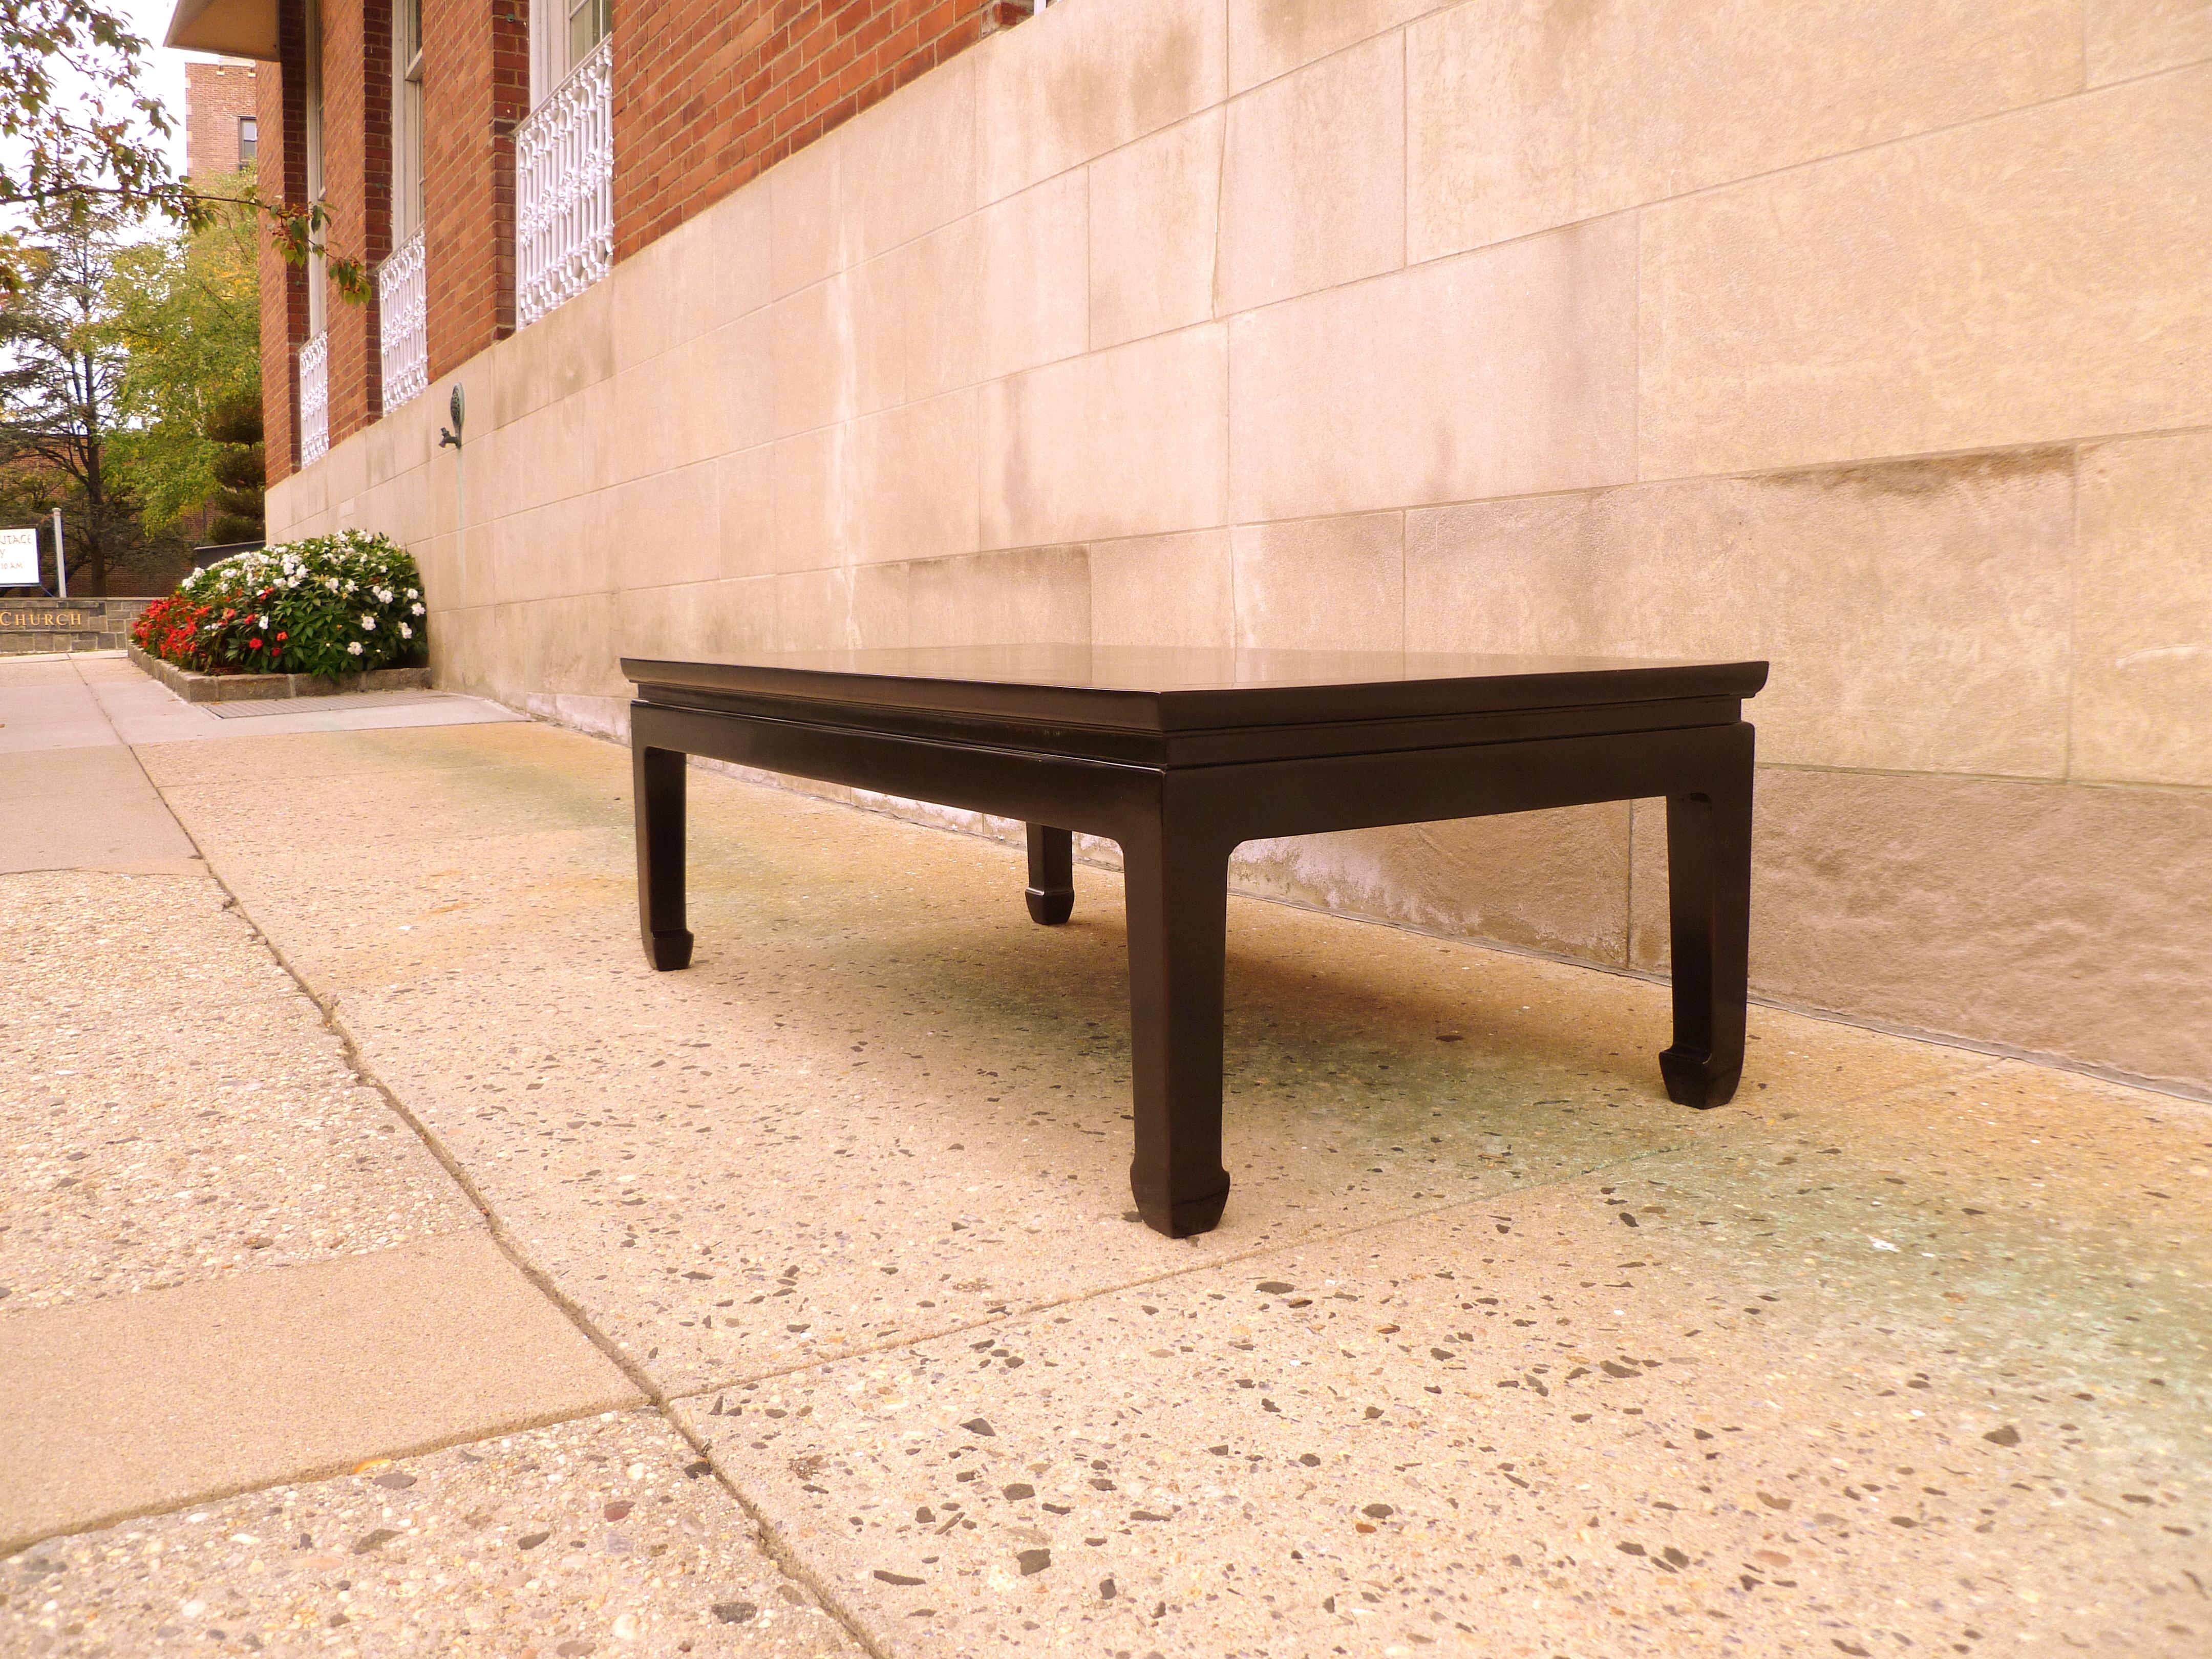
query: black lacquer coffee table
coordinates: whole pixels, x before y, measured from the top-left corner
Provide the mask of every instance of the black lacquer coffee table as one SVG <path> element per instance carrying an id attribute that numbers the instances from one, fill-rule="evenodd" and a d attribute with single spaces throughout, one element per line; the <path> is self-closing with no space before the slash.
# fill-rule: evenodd
<path id="1" fill-rule="evenodd" d="M 708 663 L 624 659 L 640 695 L 631 705 L 641 931 L 656 969 L 686 967 L 684 757 L 692 754 L 1021 820 L 1028 825 L 1029 913 L 1047 926 L 1066 921 L 1073 907 L 1071 832 L 1115 840 L 1123 851 L 1133 1042 L 1135 1202 L 1146 1223 L 1172 1237 L 1208 1231 L 1219 1220 L 1231 1182 L 1220 1160 L 1226 869 L 1233 848 L 1255 839 L 1662 796 L 1667 802 L 1674 1031 L 1659 1065 L 1671 1099 L 1699 1109 L 1727 1103 L 1741 1076 L 1745 1033 L 1753 738 L 1740 705 L 1765 684 L 1765 663 L 1664 663 L 1629 659 L 1024 646 L 802 653 Z"/>

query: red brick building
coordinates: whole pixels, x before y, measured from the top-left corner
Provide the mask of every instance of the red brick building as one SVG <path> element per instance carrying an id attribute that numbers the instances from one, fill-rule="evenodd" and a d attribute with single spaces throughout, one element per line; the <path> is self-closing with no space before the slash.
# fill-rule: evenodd
<path id="1" fill-rule="evenodd" d="M 258 116 L 258 65 L 251 61 L 192 62 L 186 64 L 186 145 L 188 176 L 200 178 L 226 173 L 257 159 Z"/>
<path id="2" fill-rule="evenodd" d="M 604 276 L 608 269 L 899 87 L 1031 10 L 1032 0 L 647 0 L 613 11 L 611 0 L 530 0 L 495 6 L 460 0 L 181 0 L 167 44 L 247 52 L 273 65 L 227 131 L 258 138 L 264 180 L 294 202 L 322 201 L 331 209 L 330 248 L 374 267 L 379 293 L 365 307 L 336 303 L 319 270 L 294 270 L 265 249 L 263 270 L 264 377 L 272 483 L 421 392 L 434 380 Z M 222 121 L 210 93 L 204 123 L 207 155 L 219 156 Z M 193 65 L 211 87 L 228 90 L 235 67 Z"/>

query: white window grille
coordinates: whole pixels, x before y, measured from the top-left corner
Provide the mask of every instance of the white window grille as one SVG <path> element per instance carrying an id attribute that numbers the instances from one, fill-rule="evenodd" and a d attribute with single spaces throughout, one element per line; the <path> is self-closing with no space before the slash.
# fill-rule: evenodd
<path id="1" fill-rule="evenodd" d="M 611 263 L 611 36 L 603 37 L 515 131 L 518 203 L 517 326 L 530 324 L 606 276 Z"/>
<path id="2" fill-rule="evenodd" d="M 379 266 L 378 283 L 383 410 L 389 414 L 428 389 L 427 297 L 424 230 L 420 228 Z"/>
<path id="3" fill-rule="evenodd" d="M 316 462 L 329 451 L 328 426 L 329 398 L 328 379 L 329 336 L 326 331 L 315 334 L 301 346 L 298 356 L 301 465 L 303 468 Z"/>

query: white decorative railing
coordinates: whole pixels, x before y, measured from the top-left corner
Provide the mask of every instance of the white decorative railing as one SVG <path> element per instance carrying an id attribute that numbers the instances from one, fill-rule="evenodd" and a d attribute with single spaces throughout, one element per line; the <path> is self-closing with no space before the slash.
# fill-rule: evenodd
<path id="1" fill-rule="evenodd" d="M 383 410 L 388 414 L 428 390 L 427 295 L 424 232 L 420 228 L 381 263 L 378 274 Z"/>
<path id="2" fill-rule="evenodd" d="M 518 187 L 517 326 L 530 324 L 604 277 L 611 264 L 611 35 L 603 39 L 514 131 Z"/>
<path id="3" fill-rule="evenodd" d="M 328 452 L 329 387 L 328 384 L 329 336 L 327 330 L 311 337 L 301 346 L 298 357 L 300 429 L 299 449 L 302 468 L 321 459 Z"/>

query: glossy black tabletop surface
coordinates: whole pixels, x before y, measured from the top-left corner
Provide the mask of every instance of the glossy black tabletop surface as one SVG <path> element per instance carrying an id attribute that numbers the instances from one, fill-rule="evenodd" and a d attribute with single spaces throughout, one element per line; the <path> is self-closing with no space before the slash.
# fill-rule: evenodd
<path id="1" fill-rule="evenodd" d="M 1768 678 L 1764 661 L 1704 662 L 1607 658 L 1021 644 L 751 654 L 718 662 L 624 658 L 621 666 L 647 701 L 684 703 L 702 694 L 815 702 L 846 708 L 921 709 L 1158 731 L 1743 697 L 1755 695 Z"/>

